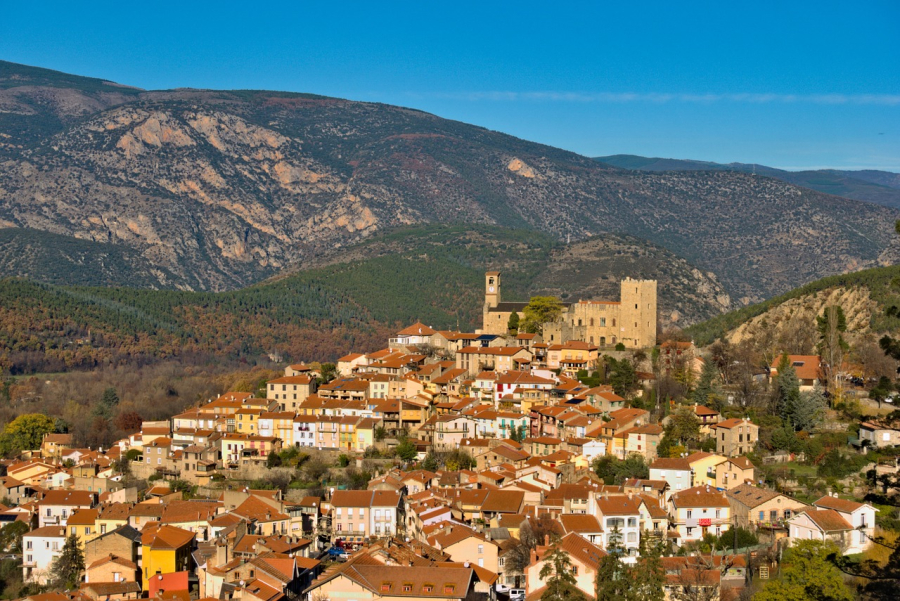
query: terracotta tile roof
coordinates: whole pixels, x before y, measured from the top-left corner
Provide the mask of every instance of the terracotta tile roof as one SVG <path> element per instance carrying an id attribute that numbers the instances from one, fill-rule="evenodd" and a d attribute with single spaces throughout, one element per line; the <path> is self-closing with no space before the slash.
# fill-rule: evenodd
<path id="1" fill-rule="evenodd" d="M 638 494 L 640 501 L 645 507 L 648 513 L 652 519 L 667 519 L 668 515 L 664 508 L 659 505 L 659 499 L 653 497 L 645 494 Z"/>
<path id="2" fill-rule="evenodd" d="M 581 563 L 589 569 L 596 572 L 601 559 L 607 555 L 601 548 L 589 542 L 579 534 L 572 532 L 563 537 L 559 542 L 558 545 L 567 555 Z M 537 551 L 538 557 L 545 557 L 548 552 L 552 547 L 548 547 L 540 546 Z"/>
<path id="3" fill-rule="evenodd" d="M 37 504 L 40 506 L 76 506 L 89 507 L 93 505 L 94 499 L 93 493 L 85 491 L 75 490 L 48 490 Z"/>
<path id="4" fill-rule="evenodd" d="M 80 590 L 86 590 L 91 591 L 97 596 L 94 598 L 109 598 L 113 596 L 134 593 L 139 593 L 141 590 L 141 583 L 134 581 L 122 581 L 118 582 L 83 583 Z M 33 596 L 27 598 L 34 600 Z"/>
<path id="5" fill-rule="evenodd" d="M 193 532 L 172 526 L 165 525 L 161 526 L 157 526 L 155 522 L 147 525 L 142 533 L 142 545 L 150 547 L 152 549 L 176 549 L 190 544 L 193 540 L 195 536 Z"/>
<path id="6" fill-rule="evenodd" d="M 251 561 L 251 563 L 271 575 L 279 579 L 285 584 L 287 584 L 293 581 L 296 568 L 296 563 L 294 559 L 284 554 L 266 552 Z"/>
<path id="7" fill-rule="evenodd" d="M 290 516 L 279 511 L 269 504 L 253 495 L 251 495 L 235 508 L 231 513 L 250 521 L 264 522 L 281 521 L 288 520 Z"/>
<path id="8" fill-rule="evenodd" d="M 718 423 L 711 426 L 712 428 L 729 429 L 739 426 L 746 423 L 749 424 L 753 424 L 740 418 L 731 418 Z"/>
<path id="9" fill-rule="evenodd" d="M 283 593 L 262 581 L 254 578 L 239 588 L 244 590 L 255 598 L 265 601 L 275 601 L 284 597 Z"/>
<path id="10" fill-rule="evenodd" d="M 587 514 L 563 514 L 559 516 L 559 520 L 567 533 L 571 532 L 580 533 L 593 533 L 602 532 L 602 528 L 599 522 L 595 516 Z"/>
<path id="11" fill-rule="evenodd" d="M 686 458 L 658 458 L 650 464 L 650 469 L 673 470 L 686 471 L 690 471 L 690 465 Z"/>
<path id="12" fill-rule="evenodd" d="M 728 458 L 713 453 L 698 451 L 687 456 L 686 459 L 689 464 L 693 464 L 697 462 L 713 457 L 717 459 L 717 463 L 724 463 Z"/>
<path id="13" fill-rule="evenodd" d="M 537 376 L 535 376 L 528 372 L 520 371 L 509 371 L 496 378 L 496 383 L 500 384 L 519 385 L 523 384 L 540 385 L 555 385 L 555 381 Z"/>
<path id="14" fill-rule="evenodd" d="M 60 537 L 65 538 L 66 534 L 65 527 L 61 526 L 45 526 L 33 530 L 24 534 L 25 537 Z"/>
<path id="15" fill-rule="evenodd" d="M 164 510 L 161 517 L 161 523 L 178 523 L 206 521 L 215 516 L 222 504 L 217 502 L 187 501 L 173 501 L 164 505 Z"/>
<path id="16" fill-rule="evenodd" d="M 800 380 L 816 380 L 821 379 L 823 375 L 820 356 L 810 355 L 788 355 L 788 359 L 796 374 Z M 782 360 L 782 356 L 778 356 L 771 366 L 773 373 L 777 373 L 777 369 Z"/>
<path id="17" fill-rule="evenodd" d="M 164 504 L 157 502 L 145 502 L 136 504 L 129 512 L 129 517 L 154 517 L 159 518 L 162 516 L 164 509 Z"/>
<path id="18" fill-rule="evenodd" d="M 730 507 L 727 498 L 723 492 L 719 492 L 715 489 L 704 486 L 698 486 L 674 493 L 671 498 L 671 503 L 679 508 Z"/>
<path id="19" fill-rule="evenodd" d="M 405 328 L 397 333 L 397 336 L 430 336 L 436 333 L 436 331 L 420 322 L 417 322 L 412 325 Z"/>
<path id="20" fill-rule="evenodd" d="M 92 569 L 108 563 L 113 563 L 127 567 L 131 569 L 137 569 L 137 565 L 131 561 L 121 557 L 111 554 L 92 563 L 87 569 Z"/>
<path id="21" fill-rule="evenodd" d="M 516 513 L 520 511 L 524 503 L 525 491 L 503 490 L 495 490 L 489 492 L 481 507 L 482 511 L 502 513 Z"/>
<path id="22" fill-rule="evenodd" d="M 663 491 L 669 484 L 664 480 L 636 479 L 629 479 L 624 482 L 624 486 L 628 487 L 643 488 L 648 488 L 659 491 Z"/>
<path id="23" fill-rule="evenodd" d="M 801 514 L 807 516 L 824 532 L 846 531 L 853 530 L 853 527 L 836 511 L 832 509 L 810 509 Z"/>
<path id="24" fill-rule="evenodd" d="M 726 496 L 734 499 L 751 509 L 783 495 L 773 490 L 761 488 L 748 484 L 743 484 L 726 491 Z"/>
<path id="25" fill-rule="evenodd" d="M 743 456 L 731 458 L 730 457 L 727 461 L 731 463 L 744 470 L 749 469 L 755 469 L 755 467 L 749 459 Z"/>
<path id="26" fill-rule="evenodd" d="M 623 495 L 612 495 L 608 496 L 604 495 L 596 499 L 597 510 L 604 516 L 633 515 L 640 513 L 640 499 Z"/>
<path id="27" fill-rule="evenodd" d="M 67 520 L 67 525 L 93 525 L 96 521 L 100 511 L 99 509 L 85 509 L 76 509 Z"/>
<path id="28" fill-rule="evenodd" d="M 844 513 L 851 513 L 863 507 L 865 504 L 832 496 L 825 496 L 813 502 L 813 505 L 820 508 L 831 509 Z"/>
<path id="29" fill-rule="evenodd" d="M 438 528 L 428 537 L 428 543 L 433 546 L 439 549 L 445 549 L 469 538 L 475 538 L 482 541 L 486 540 L 485 536 L 468 527 L 455 523 L 447 522 L 437 524 Z"/>
<path id="30" fill-rule="evenodd" d="M 303 592 L 308 593 L 337 576 L 344 576 L 379 597 L 401 597 L 463 599 L 467 597 L 472 586 L 474 572 L 473 568 L 458 568 L 442 567 L 439 571 L 431 567 L 384 565 L 367 554 L 363 553 L 355 556 L 349 561 L 332 571 L 328 571 Z"/>
<path id="31" fill-rule="evenodd" d="M 400 494 L 394 491 L 377 491 L 373 490 L 355 491 L 348 490 L 346 491 L 335 491 L 331 500 L 332 507 L 395 507 L 399 505 L 400 501 Z"/>

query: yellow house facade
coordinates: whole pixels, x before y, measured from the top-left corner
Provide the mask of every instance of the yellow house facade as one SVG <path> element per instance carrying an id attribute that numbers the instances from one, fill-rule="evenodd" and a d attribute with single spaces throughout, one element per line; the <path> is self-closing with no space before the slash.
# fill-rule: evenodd
<path id="1" fill-rule="evenodd" d="M 727 462 L 727 458 L 719 455 L 703 452 L 697 452 L 690 455 L 686 458 L 693 471 L 693 486 L 699 486 L 704 485 L 712 487 L 716 487 L 717 479 L 716 475 L 717 473 L 716 467 L 720 464 Z"/>
<path id="2" fill-rule="evenodd" d="M 142 536 L 142 590 L 148 590 L 149 580 L 152 576 L 159 574 L 166 574 L 188 570 L 191 566 L 191 554 L 195 533 L 172 526 L 162 526 L 146 528 Z"/>
<path id="3" fill-rule="evenodd" d="M 85 544 L 99 536 L 99 529 L 96 523 L 99 513 L 99 509 L 76 509 L 68 519 L 66 525 L 68 535 L 73 535 L 77 537 L 80 550 L 84 550 Z"/>

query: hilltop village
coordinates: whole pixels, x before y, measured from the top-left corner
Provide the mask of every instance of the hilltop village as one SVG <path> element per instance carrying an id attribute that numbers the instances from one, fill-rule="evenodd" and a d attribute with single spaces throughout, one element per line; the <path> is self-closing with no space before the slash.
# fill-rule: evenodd
<path id="1" fill-rule="evenodd" d="M 715 362 L 687 341 L 667 340 L 657 344 L 656 282 L 622 280 L 620 301 L 581 301 L 559 306 L 553 320 L 527 332 L 511 327 L 534 312 L 528 303 L 501 302 L 499 272 L 486 273 L 483 329 L 471 333 L 435 330 L 419 322 L 399 330 L 381 349 L 348 354 L 333 364 L 290 364 L 258 393 L 227 392 L 159 422 L 144 422 L 109 448 L 76 448 L 71 434 L 43 430 L 34 444 L 3 464 L 0 516 L 6 549 L 21 559 L 22 597 L 38 601 L 138 599 L 234 599 L 243 601 L 396 599 L 509 600 L 630 598 L 667 599 L 740 599 L 763 590 L 779 570 L 784 550 L 796 545 L 849 555 L 868 553 L 879 535 L 879 506 L 862 498 L 865 484 L 856 474 L 872 469 L 876 478 L 896 476 L 900 432 L 888 419 L 859 421 L 849 444 L 843 433 L 836 461 L 859 466 L 854 473 L 834 476 L 821 485 L 803 486 L 800 461 L 814 446 L 770 452 L 760 446 L 761 414 L 740 403 L 711 374 Z M 829 384 L 820 356 L 784 356 L 751 380 L 772 390 L 796 380 L 797 396 Z M 685 384 L 684 394 L 663 396 L 659 382 L 667 376 Z M 867 466 L 870 450 L 881 448 L 889 459 Z M 625 582 L 645 583 L 629 598 L 619 588 Z M 821 418 L 800 439 L 816 439 Z M 40 428 L 40 415 L 18 417 Z"/>

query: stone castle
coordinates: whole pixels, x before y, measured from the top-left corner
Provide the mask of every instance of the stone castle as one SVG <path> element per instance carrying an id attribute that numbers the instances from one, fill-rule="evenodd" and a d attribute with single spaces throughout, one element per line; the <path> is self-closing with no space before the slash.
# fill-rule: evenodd
<path id="1" fill-rule="evenodd" d="M 543 329 L 543 342 L 551 344 L 557 344 L 579 339 L 602 348 L 622 343 L 628 348 L 646 348 L 656 344 L 657 332 L 657 281 L 626 278 L 621 281 L 620 301 L 579 300 L 573 303 L 562 303 L 563 311 L 559 321 L 546 324 Z M 515 311 L 522 319 L 527 302 L 501 302 L 501 274 L 497 271 L 490 271 L 485 273 L 485 296 L 482 331 L 487 334 L 506 334 L 510 316 Z"/>

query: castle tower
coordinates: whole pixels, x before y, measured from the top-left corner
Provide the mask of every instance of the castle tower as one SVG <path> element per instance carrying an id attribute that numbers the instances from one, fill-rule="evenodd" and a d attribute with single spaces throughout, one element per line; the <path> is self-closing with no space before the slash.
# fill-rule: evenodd
<path id="1" fill-rule="evenodd" d="M 622 342 L 627 346 L 633 348 L 645 348 L 656 345 L 657 329 L 657 280 L 636 280 L 627 277 L 621 281 L 620 328 L 622 336 Z"/>

